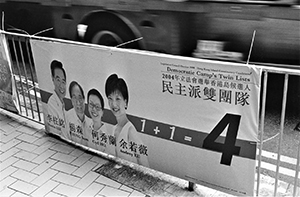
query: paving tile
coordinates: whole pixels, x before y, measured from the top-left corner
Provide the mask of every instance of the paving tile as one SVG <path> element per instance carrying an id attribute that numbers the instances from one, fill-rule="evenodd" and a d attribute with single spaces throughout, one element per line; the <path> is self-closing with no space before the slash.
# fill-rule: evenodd
<path id="1" fill-rule="evenodd" d="M 55 154 L 51 157 L 51 158 L 55 160 L 60 161 L 67 163 L 70 163 L 76 159 L 76 157 L 69 155 L 61 153 L 57 153 Z"/>
<path id="2" fill-rule="evenodd" d="M 37 174 L 38 175 L 39 175 L 46 171 L 47 170 L 51 167 L 56 163 L 57 163 L 57 161 L 52 159 L 48 159 L 46 160 L 30 172 Z"/>
<path id="3" fill-rule="evenodd" d="M 134 190 L 129 196 L 130 197 L 148 197 L 146 195 L 138 191 Z"/>
<path id="4" fill-rule="evenodd" d="M 68 154 L 72 152 L 75 148 L 64 144 L 57 144 L 53 146 L 52 145 L 51 149 L 62 153 Z"/>
<path id="5" fill-rule="evenodd" d="M 77 166 L 81 166 L 86 162 L 92 158 L 93 157 L 89 154 L 84 153 L 84 154 L 81 155 L 76 159 L 72 162 L 72 164 Z"/>
<path id="6" fill-rule="evenodd" d="M 10 142 L 4 143 L 2 144 L 0 148 L 2 152 L 4 152 L 15 146 L 21 142 L 21 141 L 17 139 L 13 139 L 9 141 Z"/>
<path id="7" fill-rule="evenodd" d="M 119 188 L 122 190 L 129 192 L 133 192 L 135 190 L 125 185 L 123 185 Z"/>
<path id="8" fill-rule="evenodd" d="M 62 184 L 58 185 L 53 191 L 53 192 L 67 196 L 77 196 L 83 191 L 79 189 L 68 185 Z"/>
<path id="9" fill-rule="evenodd" d="M 46 137 L 47 135 L 42 128 L 41 130 L 38 130 L 35 134 L 34 132 L 33 136 L 39 139 Z"/>
<path id="10" fill-rule="evenodd" d="M 37 175 L 34 174 L 29 172 L 22 169 L 20 169 L 16 171 L 12 174 L 10 175 L 15 178 L 16 178 L 25 182 L 30 182 L 36 178 L 37 178 Z"/>
<path id="11" fill-rule="evenodd" d="M 45 183 L 31 194 L 32 197 L 41 197 L 46 195 L 52 191 L 53 189 L 59 185 L 59 183 L 51 180 L 49 180 Z"/>
<path id="12" fill-rule="evenodd" d="M 15 191 L 9 188 L 6 188 L 0 192 L 0 196 L 3 197 L 8 197 L 14 194 L 15 192 Z"/>
<path id="13" fill-rule="evenodd" d="M 32 184 L 37 186 L 41 186 L 45 183 L 49 181 L 53 177 L 58 174 L 58 171 L 51 169 L 49 169 L 46 171 L 31 182 Z"/>
<path id="14" fill-rule="evenodd" d="M 89 160 L 92 161 L 93 161 L 101 165 L 102 165 L 108 162 L 108 159 L 105 159 L 99 156 L 94 156 Z"/>
<path id="15" fill-rule="evenodd" d="M 0 182 L 0 191 L 4 190 L 6 188 L 13 183 L 17 181 L 18 180 L 12 177 L 9 176 L 7 177 Z"/>
<path id="16" fill-rule="evenodd" d="M 13 120 L 12 118 L 12 121 L 8 123 L 9 125 L 15 128 L 16 128 L 20 127 L 23 123 L 22 120 Z"/>
<path id="17" fill-rule="evenodd" d="M 76 183 L 75 187 L 76 187 L 83 190 L 87 188 L 90 185 L 98 178 L 99 174 L 95 172 L 90 172 L 87 174 L 81 179 Z"/>
<path id="18" fill-rule="evenodd" d="M 14 147 L 5 152 L 0 155 L 0 161 L 2 161 L 2 162 L 6 160 L 8 158 L 12 156 L 21 150 L 19 149 Z"/>
<path id="19" fill-rule="evenodd" d="M 29 135 L 33 135 L 37 132 L 36 129 L 34 129 L 25 125 L 23 125 L 19 127 L 15 130 L 22 132 L 23 133 L 25 133 Z"/>
<path id="20" fill-rule="evenodd" d="M 84 151 L 80 149 L 75 149 L 69 154 L 76 157 L 82 156 L 80 155 L 84 154 Z"/>
<path id="21" fill-rule="evenodd" d="M 5 178 L 13 173 L 18 170 L 17 168 L 10 166 L 8 167 L 1 172 L 0 180 L 6 179 Z"/>
<path id="22" fill-rule="evenodd" d="M 74 172 L 72 174 L 79 177 L 83 177 L 84 176 L 94 168 L 97 164 L 97 163 L 89 161 L 88 161 L 85 163 Z"/>
<path id="23" fill-rule="evenodd" d="M 97 197 L 106 197 L 106 196 L 98 194 L 99 195 L 94 196 Z"/>
<path id="24" fill-rule="evenodd" d="M 12 165 L 16 162 L 20 160 L 19 159 L 15 157 L 10 157 L 4 161 L 0 164 L 0 172 L 4 170 L 6 168 Z"/>
<path id="25" fill-rule="evenodd" d="M 115 196 L 122 197 L 127 197 L 131 194 L 129 192 L 123 191 L 112 187 L 106 186 L 99 192 L 99 195 L 103 195 L 107 197 L 117 197 Z"/>
<path id="26" fill-rule="evenodd" d="M 34 159 L 32 161 L 33 163 L 40 164 L 49 158 L 57 152 L 50 150 L 45 150 L 44 152 Z M 37 152 L 35 151 L 34 151 L 35 153 Z"/>
<path id="27" fill-rule="evenodd" d="M 29 196 L 20 192 L 16 192 L 9 197 L 27 197 Z"/>
<path id="28" fill-rule="evenodd" d="M 97 183 L 91 183 L 93 184 L 89 185 L 89 187 L 84 190 L 79 196 L 80 197 L 89 197 L 96 196 L 96 194 L 100 192 L 105 186 Z"/>
<path id="29" fill-rule="evenodd" d="M 62 162 L 56 162 L 58 163 L 54 164 L 51 168 L 61 172 L 63 172 L 67 174 L 71 174 L 79 168 L 72 165 Z"/>
<path id="30" fill-rule="evenodd" d="M 31 152 L 39 146 L 36 146 L 36 145 L 25 142 L 22 142 L 16 146 L 18 148 L 26 151 Z"/>
<path id="31" fill-rule="evenodd" d="M 21 160 L 18 161 L 13 164 L 14 167 L 28 171 L 30 171 L 38 166 L 37 165 L 37 164 L 32 163 L 27 161 Z"/>
<path id="32" fill-rule="evenodd" d="M 58 144 L 65 145 L 66 146 L 65 142 L 63 140 L 59 139 L 56 139 L 58 138 L 51 136 L 53 135 L 47 135 L 48 137 L 48 141 L 49 141 L 55 144 L 55 145 Z"/>
<path id="33" fill-rule="evenodd" d="M 49 150 L 53 145 L 54 147 L 55 143 L 48 141 L 43 142 L 42 144 L 38 143 L 32 143 L 38 146 L 38 148 L 34 150 L 34 153 L 37 154 L 41 154 L 47 150 Z M 51 151 L 53 151 L 52 149 Z"/>
<path id="34" fill-rule="evenodd" d="M 59 173 L 55 175 L 52 179 L 53 180 L 66 184 L 72 186 L 76 184 L 80 179 L 77 177 L 67 174 L 60 172 Z"/>
<path id="35" fill-rule="evenodd" d="M 12 126 L 6 125 L 8 126 L 4 126 L 4 128 L 1 129 L 5 132 L 4 133 L 5 138 L 2 138 L 1 141 L 3 142 L 7 142 L 12 139 L 17 137 L 18 136 L 22 134 L 22 132 L 18 131 Z M 7 127 L 6 131 L 5 128 L 6 127 Z M 8 128 L 9 127 L 11 128 Z"/>
<path id="36" fill-rule="evenodd" d="M 116 188 L 120 188 L 121 186 L 121 184 L 117 182 L 102 175 L 96 179 L 96 183 L 97 182 L 101 184 Z"/>
<path id="37" fill-rule="evenodd" d="M 17 181 L 8 187 L 10 188 L 18 191 L 29 195 L 31 193 L 35 190 L 37 189 L 37 187 L 33 185 L 20 180 Z"/>
<path id="38" fill-rule="evenodd" d="M 20 132 L 15 132 L 15 127 L 14 127 L 11 125 L 7 124 L 3 124 L 2 126 L 1 124 L 1 130 L 4 131 L 5 135 L 0 139 L 1 141 L 6 143 L 7 142 L 17 136 L 21 134 Z"/>
<path id="39" fill-rule="evenodd" d="M 38 156 L 38 155 L 31 152 L 26 151 L 24 150 L 20 150 L 19 152 L 14 155 L 16 157 L 24 160 L 31 161 Z"/>
<path id="40" fill-rule="evenodd" d="M 55 145 L 55 143 L 49 141 L 49 139 L 50 137 L 46 135 L 45 137 L 44 135 L 44 137 L 37 140 L 32 143 L 38 146 L 40 146 L 44 145 L 48 143 L 49 144 Z"/>
<path id="41" fill-rule="evenodd" d="M 43 197 L 60 197 L 64 196 L 53 192 L 48 193 L 46 196 Z"/>
<path id="42" fill-rule="evenodd" d="M 37 140 L 38 140 L 38 138 L 32 135 L 29 135 L 25 133 L 24 133 L 20 135 L 16 137 L 16 138 L 20 140 L 28 143 L 32 143 Z"/>

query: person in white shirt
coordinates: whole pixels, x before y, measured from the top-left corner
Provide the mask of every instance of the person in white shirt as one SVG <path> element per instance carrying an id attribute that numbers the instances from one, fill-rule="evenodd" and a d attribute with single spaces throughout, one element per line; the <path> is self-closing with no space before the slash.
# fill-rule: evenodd
<path id="1" fill-rule="evenodd" d="M 112 126 L 111 126 L 106 123 L 102 122 L 102 117 L 104 113 L 104 102 L 103 98 L 101 94 L 98 90 L 94 89 L 90 89 L 87 95 L 88 107 L 88 109 L 89 113 L 92 119 L 92 123 L 89 126 L 88 133 L 87 131 L 88 147 L 89 147 L 93 149 L 108 153 L 108 154 L 112 154 L 115 152 L 106 152 L 106 146 L 109 142 L 109 135 L 111 135 L 112 130 Z"/>
<path id="2" fill-rule="evenodd" d="M 52 81 L 54 85 L 54 90 L 53 94 L 49 97 L 45 111 L 45 116 L 46 114 L 45 121 L 46 131 L 60 136 L 65 137 L 66 133 L 65 111 L 65 107 L 64 98 L 66 94 L 66 74 L 63 65 L 60 61 L 54 60 L 53 60 L 50 65 Z"/>
<path id="3" fill-rule="evenodd" d="M 109 143 L 107 149 L 111 149 L 115 148 L 115 155 L 120 158 L 148 167 L 149 167 L 148 156 L 148 149 L 146 144 L 144 144 L 140 138 L 140 133 L 138 133 L 135 127 L 129 120 L 126 113 L 129 98 L 127 85 L 123 79 L 118 77 L 116 74 L 112 74 L 107 78 L 105 86 L 105 91 L 108 101 L 109 106 L 117 121 L 117 124 L 113 128 L 113 137 L 110 141 L 115 143 Z"/>
<path id="4" fill-rule="evenodd" d="M 74 142 L 82 145 L 87 146 L 87 140 L 88 142 L 87 136 L 88 126 L 91 124 L 92 120 L 85 115 L 85 101 L 84 92 L 82 88 L 76 81 L 72 81 L 69 86 L 69 92 L 73 108 L 66 112 L 67 128 L 69 132 L 69 139 Z"/>

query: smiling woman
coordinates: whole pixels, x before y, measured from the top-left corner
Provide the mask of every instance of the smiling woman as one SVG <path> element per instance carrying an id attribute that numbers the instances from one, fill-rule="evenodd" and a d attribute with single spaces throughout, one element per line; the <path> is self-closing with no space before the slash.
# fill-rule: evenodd
<path id="1" fill-rule="evenodd" d="M 103 98 L 101 94 L 98 90 L 94 89 L 90 89 L 87 95 L 88 107 L 88 109 L 89 113 L 92 119 L 92 123 L 90 124 L 88 128 L 88 132 L 86 133 L 88 142 L 87 146 L 96 150 L 97 150 L 108 153 L 109 154 L 114 154 L 106 150 L 107 144 L 111 143 L 112 142 L 107 139 L 112 138 L 108 135 L 112 132 L 108 132 L 111 130 L 108 124 L 101 121 L 104 113 L 104 102 Z"/>
<path id="2" fill-rule="evenodd" d="M 137 150 L 139 146 L 140 147 L 145 146 L 145 145 L 140 138 L 140 133 L 138 133 L 134 125 L 129 120 L 126 113 L 127 108 L 129 99 L 128 90 L 126 83 L 123 78 L 119 78 L 116 74 L 112 74 L 107 78 L 105 86 L 105 91 L 108 101 L 109 106 L 117 121 L 117 124 L 113 128 L 113 135 L 115 139 L 115 155 L 120 158 L 148 167 L 149 167 L 148 158 L 148 154 L 143 154 Z M 129 145 L 131 148 L 126 147 Z M 114 147 L 109 146 L 113 149 Z"/>

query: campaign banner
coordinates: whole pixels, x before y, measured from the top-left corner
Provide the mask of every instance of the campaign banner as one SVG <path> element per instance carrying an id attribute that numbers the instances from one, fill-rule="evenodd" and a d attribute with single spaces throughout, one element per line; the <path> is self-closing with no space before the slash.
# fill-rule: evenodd
<path id="1" fill-rule="evenodd" d="M 121 49 L 109 47 L 83 44 L 58 40 L 37 39 L 33 38 L 31 43 L 42 100 L 46 130 L 63 138 L 99 151 L 196 183 L 207 186 L 236 195 L 253 195 L 254 188 L 256 149 L 258 138 L 258 116 L 261 70 L 253 66 L 242 64 L 196 59 L 141 51 Z"/>
<path id="2" fill-rule="evenodd" d="M 8 55 L 7 44 L 6 40 L 5 35 L 0 32 L 0 108 L 6 109 L 6 110 L 14 112 L 18 112 L 18 111 L 15 104 L 16 101 L 15 96 L 15 89 L 14 82 L 12 78 L 12 74 L 9 60 Z"/>

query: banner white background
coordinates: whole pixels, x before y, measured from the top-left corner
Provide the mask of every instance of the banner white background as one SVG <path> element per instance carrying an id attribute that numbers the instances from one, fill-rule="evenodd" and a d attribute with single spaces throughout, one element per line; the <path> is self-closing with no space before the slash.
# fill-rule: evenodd
<path id="1" fill-rule="evenodd" d="M 236 195 L 253 195 L 254 183 L 256 146 L 258 131 L 258 114 L 261 70 L 251 66 L 240 64 L 203 60 L 129 50 L 96 46 L 85 46 L 78 44 L 33 39 L 31 41 L 39 85 L 42 90 L 49 93 L 53 92 L 53 84 L 51 79 L 50 66 L 51 61 L 56 59 L 62 62 L 66 71 L 67 79 L 67 88 L 71 81 L 75 80 L 82 86 L 86 94 L 90 88 L 95 88 L 101 92 L 105 102 L 105 108 L 109 110 L 104 88 L 107 77 L 113 73 L 115 73 L 126 81 L 129 91 L 129 101 L 127 113 L 136 119 L 133 123 L 140 134 L 143 141 L 147 146 L 148 159 L 150 168 L 157 170 Z M 204 140 L 220 122 L 225 123 L 218 130 L 223 130 L 217 140 L 208 140 L 221 145 L 225 143 L 228 129 L 233 122 L 237 125 L 236 138 L 230 148 L 240 147 L 238 153 L 232 153 L 229 161 L 221 162 L 222 158 L 227 150 L 211 150 L 203 145 Z M 66 97 L 70 98 L 68 92 Z"/>

